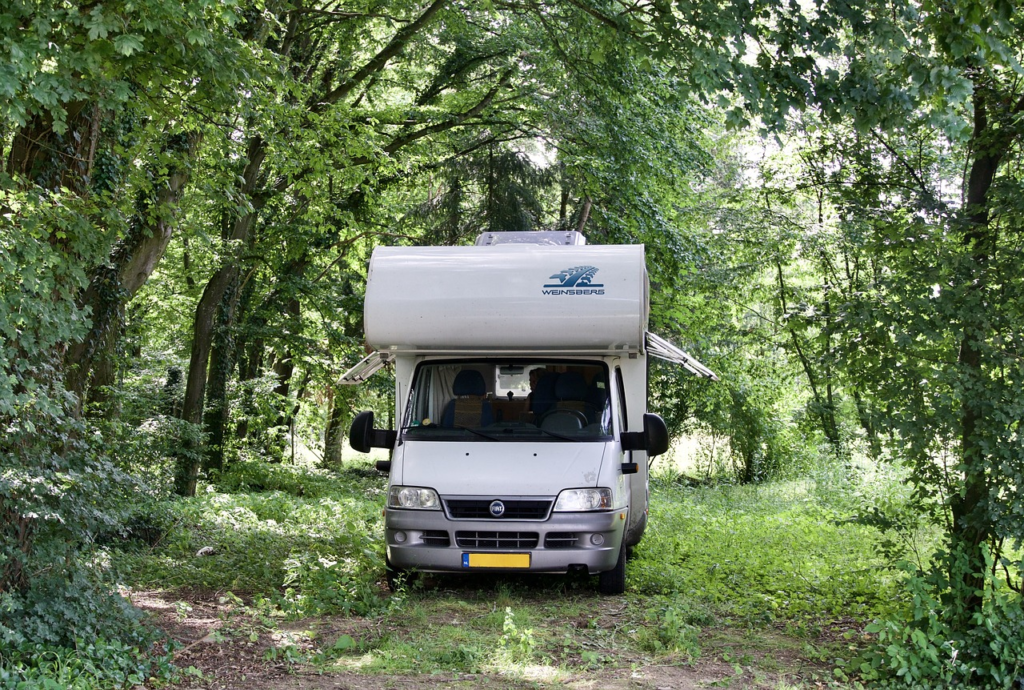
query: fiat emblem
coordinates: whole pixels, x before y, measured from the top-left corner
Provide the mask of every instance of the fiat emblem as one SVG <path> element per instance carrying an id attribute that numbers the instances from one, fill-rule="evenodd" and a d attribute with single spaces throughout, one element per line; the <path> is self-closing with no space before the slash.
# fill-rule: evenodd
<path id="1" fill-rule="evenodd" d="M 504 514 L 505 510 L 505 506 L 502 501 L 498 500 L 492 501 L 489 506 L 489 511 L 492 516 L 496 518 L 500 517 Z"/>

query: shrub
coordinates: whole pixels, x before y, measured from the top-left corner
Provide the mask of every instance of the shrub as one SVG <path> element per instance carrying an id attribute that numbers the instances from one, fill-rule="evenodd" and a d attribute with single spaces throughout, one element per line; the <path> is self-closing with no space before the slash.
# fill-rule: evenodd
<path id="1" fill-rule="evenodd" d="M 993 576 L 992 559 L 986 552 L 985 589 L 981 609 L 967 615 L 957 606 L 968 598 L 956 590 L 961 580 L 956 575 L 968 562 L 962 555 L 951 553 L 929 572 L 923 572 L 904 562 L 903 567 L 907 574 L 906 586 L 911 598 L 911 605 L 900 613 L 874 622 L 865 629 L 877 637 L 872 647 L 848 664 L 848 669 L 874 684 L 895 687 L 933 688 L 959 687 L 972 688 L 1010 688 L 1024 683 L 1024 611 L 1020 594 L 1009 590 L 1005 583 Z"/>

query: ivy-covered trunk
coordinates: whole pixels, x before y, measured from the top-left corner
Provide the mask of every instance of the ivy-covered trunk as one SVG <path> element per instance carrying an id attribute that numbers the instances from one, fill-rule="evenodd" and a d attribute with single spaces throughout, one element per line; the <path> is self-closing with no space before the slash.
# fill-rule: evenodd
<path id="1" fill-rule="evenodd" d="M 168 136 L 161 149 L 161 161 L 153 166 L 148 176 L 152 187 L 137 201 L 135 213 L 128 223 L 128 232 L 112 249 L 109 260 L 94 269 L 88 287 L 80 297 L 79 305 L 90 310 L 91 327 L 82 339 L 71 344 L 65 358 L 67 369 L 67 387 L 83 402 L 89 395 L 91 401 L 98 402 L 104 397 L 101 391 L 89 392 L 93 382 L 98 389 L 113 382 L 117 345 L 122 335 L 126 305 L 147 281 L 160 262 L 176 227 L 178 204 L 189 178 L 190 165 L 197 151 L 201 138 L 197 132 Z M 96 366 L 103 368 L 100 380 L 90 381 Z"/>
<path id="2" fill-rule="evenodd" d="M 352 386 L 333 385 L 328 387 L 327 391 L 328 399 L 327 425 L 324 434 L 324 464 L 328 467 L 341 467 L 344 450 L 345 435 L 348 423 L 352 413 L 352 398 L 356 391 Z"/>
<path id="3" fill-rule="evenodd" d="M 278 399 L 279 411 L 276 426 L 283 427 L 289 425 L 291 421 L 293 404 L 289 398 L 291 390 L 291 382 L 295 369 L 295 364 L 293 347 L 289 343 L 288 350 L 275 361 L 273 369 L 277 382 L 273 392 Z M 298 298 L 294 296 L 288 299 L 285 308 L 285 317 L 288 324 L 287 330 L 292 333 L 299 334 L 301 327 L 301 304 Z"/>
<path id="4" fill-rule="evenodd" d="M 234 368 L 236 356 L 234 333 L 238 292 L 237 285 L 231 285 L 228 290 L 220 307 L 214 332 L 207 387 L 207 398 L 203 419 L 206 438 L 204 457 L 202 465 L 204 470 L 219 472 L 224 468 L 224 450 L 229 413 L 227 394 L 230 375 Z"/>
<path id="5" fill-rule="evenodd" d="M 209 362 L 215 318 L 228 290 L 238 280 L 241 258 L 233 250 L 209 280 L 196 308 L 193 321 L 191 353 L 186 380 L 186 390 L 181 417 L 187 422 L 198 425 L 202 422 Z M 267 149 L 263 138 L 256 134 L 249 142 L 245 167 L 242 176 L 240 193 L 251 201 L 251 210 L 237 218 L 225 240 L 244 247 L 248 243 L 250 231 L 263 202 L 255 193 Z M 194 496 L 200 467 L 198 449 L 186 448 L 179 458 L 175 476 L 175 493 L 184 496 Z"/>
<path id="6" fill-rule="evenodd" d="M 994 536 L 989 504 L 1000 499 L 992 495 L 987 478 L 991 471 L 991 441 L 982 427 L 982 416 L 993 407 L 992 388 L 988 381 L 992 364 L 986 361 L 984 344 L 991 340 L 992 323 L 989 308 L 991 284 L 988 267 L 996 251 L 996 231 L 992 224 L 989 194 L 1002 159 L 1011 143 L 1004 129 L 994 129 L 989 122 L 987 94 L 979 90 L 974 97 L 974 125 L 971 150 L 975 151 L 968 176 L 963 237 L 966 253 L 960 280 L 966 286 L 960 308 L 962 326 L 957 363 L 959 369 L 961 465 L 962 487 L 951 496 L 952 527 L 950 537 L 952 552 L 966 557 L 962 572 L 950 573 L 951 581 L 960 581 L 964 619 L 960 624 L 969 625 L 972 614 L 980 609 L 983 603 L 986 563 L 982 549 Z"/>

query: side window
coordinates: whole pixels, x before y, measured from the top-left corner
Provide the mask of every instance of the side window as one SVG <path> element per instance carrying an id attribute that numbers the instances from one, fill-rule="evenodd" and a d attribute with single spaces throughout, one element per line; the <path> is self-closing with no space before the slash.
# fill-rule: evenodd
<path id="1" fill-rule="evenodd" d="M 617 367 L 615 373 L 616 386 L 619 404 L 617 413 L 618 427 L 621 431 L 628 431 L 627 421 L 628 419 L 626 404 L 625 392 L 621 369 Z"/>

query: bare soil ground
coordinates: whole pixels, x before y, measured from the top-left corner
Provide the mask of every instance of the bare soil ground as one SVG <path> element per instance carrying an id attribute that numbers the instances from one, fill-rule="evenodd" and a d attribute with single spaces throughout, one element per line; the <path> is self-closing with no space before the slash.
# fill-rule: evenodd
<path id="1" fill-rule="evenodd" d="M 392 674 L 368 673 L 310 660 L 318 649 L 328 649 L 344 634 L 356 639 L 377 638 L 392 632 L 410 633 L 410 628 L 382 619 L 340 617 L 268 622 L 250 609 L 220 598 L 214 592 L 135 592 L 130 596 L 136 605 L 153 616 L 153 622 L 178 644 L 174 664 L 185 671 L 176 687 L 233 690 L 301 690 L 324 689 L 365 690 L 384 688 L 406 689 L 481 688 L 500 690 L 563 687 L 585 690 L 658 690 L 718 687 L 753 688 L 827 687 L 828 668 L 806 659 L 791 639 L 765 632 L 755 642 L 730 629 L 705 629 L 700 636 L 701 654 L 697 660 L 670 655 L 651 656 L 616 648 L 601 650 L 601 665 L 574 663 L 571 657 L 519 668 L 514 672 Z M 620 629 L 626 599 L 598 599 L 596 615 L 559 624 L 597 629 Z M 419 621 L 411 633 L 429 635 L 433 626 L 450 625 L 452 620 Z"/>

